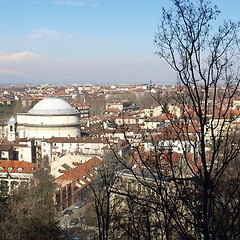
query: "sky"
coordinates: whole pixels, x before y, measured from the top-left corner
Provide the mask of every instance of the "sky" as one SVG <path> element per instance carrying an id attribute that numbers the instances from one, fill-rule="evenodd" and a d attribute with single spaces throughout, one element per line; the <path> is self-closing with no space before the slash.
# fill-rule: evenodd
<path id="1" fill-rule="evenodd" d="M 170 4 L 169 0 L 0 0 L 0 84 L 40 84 L 44 83 L 55 84 L 116 84 L 153 83 L 164 84 L 176 82 L 176 76 L 173 70 L 161 59 L 154 53 L 158 50 L 154 44 L 154 38 L 161 15 L 162 6 L 169 8 Z M 240 0 L 213 0 L 212 2 L 217 5 L 222 12 L 219 18 L 239 20 Z"/>

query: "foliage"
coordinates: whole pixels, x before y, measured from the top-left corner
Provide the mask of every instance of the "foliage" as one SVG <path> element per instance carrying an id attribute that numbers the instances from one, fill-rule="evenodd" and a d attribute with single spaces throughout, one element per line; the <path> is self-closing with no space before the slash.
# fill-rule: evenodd
<path id="1" fill-rule="evenodd" d="M 52 239 L 58 239 L 59 231 L 56 220 L 56 215 L 52 196 L 54 191 L 55 187 L 47 176 L 45 174 L 42 176 L 37 177 L 39 178 L 33 180 L 29 185 L 24 184 L 19 187 L 18 191 L 15 192 L 9 197 L 8 210 L 5 215 L 5 221 L 1 225 L 1 236 L 6 240 L 19 239 L 23 240 Z"/>

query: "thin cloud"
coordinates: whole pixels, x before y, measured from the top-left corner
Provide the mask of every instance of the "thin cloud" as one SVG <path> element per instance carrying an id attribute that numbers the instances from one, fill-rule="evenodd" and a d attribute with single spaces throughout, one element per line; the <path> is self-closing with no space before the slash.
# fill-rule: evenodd
<path id="1" fill-rule="evenodd" d="M 35 53 L 34 52 L 24 51 L 25 52 L 11 53 L 6 53 L 0 52 L 0 62 L 7 63 L 11 62 L 15 62 L 25 60 L 31 60 L 43 58 L 43 56 Z"/>
<path id="2" fill-rule="evenodd" d="M 79 37 L 79 34 L 75 33 L 70 33 L 72 34 L 68 34 L 67 37 L 70 38 L 75 38 Z"/>
<path id="3" fill-rule="evenodd" d="M 33 33 L 26 37 L 29 40 L 44 40 L 56 38 L 60 37 L 63 33 L 59 31 L 51 30 L 43 28 L 42 29 L 38 29 L 34 31 L 33 32 Z"/>
<path id="4" fill-rule="evenodd" d="M 0 69 L 0 75 L 4 75 L 19 76 L 27 76 L 29 75 L 25 73 L 20 71 L 17 71 L 9 69 Z"/>
<path id="5" fill-rule="evenodd" d="M 92 7 L 94 8 L 99 6 L 99 4 L 97 3 L 89 4 L 85 1 L 73 0 L 56 0 L 58 1 L 54 1 L 53 4 L 58 5 L 72 6 L 77 7 Z"/>
<path id="6" fill-rule="evenodd" d="M 52 2 L 57 5 L 66 5 L 71 6 L 84 7 L 86 6 L 86 2 L 85 1 L 81 1 L 67 0 L 60 0 Z"/>
<path id="7" fill-rule="evenodd" d="M 99 6 L 99 4 L 97 3 L 95 3 L 90 5 L 94 8 Z"/>

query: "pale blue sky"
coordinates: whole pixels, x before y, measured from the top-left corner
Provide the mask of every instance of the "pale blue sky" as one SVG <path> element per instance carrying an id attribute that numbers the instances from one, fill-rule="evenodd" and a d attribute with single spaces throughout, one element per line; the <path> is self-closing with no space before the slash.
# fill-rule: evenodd
<path id="1" fill-rule="evenodd" d="M 76 83 L 80 84 L 143 83 L 148 83 L 150 80 L 155 83 L 175 83 L 175 74 L 153 53 L 157 50 L 153 43 L 154 37 L 161 14 L 162 5 L 169 6 L 169 0 L 48 0 L 0 0 L 0 84 L 10 83 Z M 239 20 L 240 0 L 214 0 L 213 3 L 217 4 L 222 12 L 220 18 Z"/>

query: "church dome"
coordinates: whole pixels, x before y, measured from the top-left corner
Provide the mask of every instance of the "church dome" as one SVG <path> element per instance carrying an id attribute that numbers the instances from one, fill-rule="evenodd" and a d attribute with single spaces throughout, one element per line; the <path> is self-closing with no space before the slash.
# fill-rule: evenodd
<path id="1" fill-rule="evenodd" d="M 76 111 L 72 108 L 70 104 L 64 100 L 58 98 L 52 97 L 48 97 L 38 102 L 32 109 L 28 111 L 29 114 L 40 115 L 61 115 L 76 114 Z"/>

